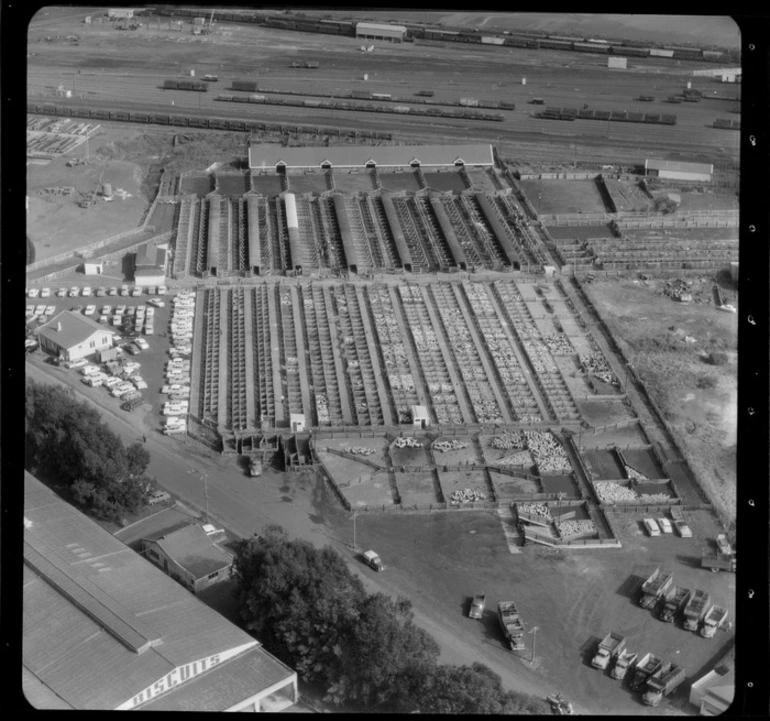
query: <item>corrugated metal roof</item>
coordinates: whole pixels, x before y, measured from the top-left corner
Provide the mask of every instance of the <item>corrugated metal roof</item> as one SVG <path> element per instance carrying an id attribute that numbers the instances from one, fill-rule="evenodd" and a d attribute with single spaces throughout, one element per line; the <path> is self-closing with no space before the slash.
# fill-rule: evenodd
<path id="1" fill-rule="evenodd" d="M 709 164 L 694 163 L 654 159 L 647 159 L 645 162 L 645 169 L 662 170 L 668 170 L 672 171 L 696 173 L 713 174 L 713 165 Z"/>
<path id="2" fill-rule="evenodd" d="M 62 348 L 68 349 L 87 341 L 97 332 L 108 333 L 114 336 L 114 331 L 78 313 L 70 311 L 62 311 L 49 322 L 38 329 L 38 334 L 54 342 Z M 57 323 L 61 323 L 61 331 L 57 330 Z"/>
<path id="3" fill-rule="evenodd" d="M 201 579 L 210 574 L 230 566 L 232 562 L 232 557 L 219 547 L 213 543 L 211 539 L 199 525 L 191 524 L 155 539 L 147 539 L 159 546 L 167 556 L 191 573 L 195 579 Z"/>
<path id="4" fill-rule="evenodd" d="M 255 645 L 257 641 L 196 598 L 183 587 L 67 503 L 25 471 L 25 519 L 30 522 L 25 529 L 25 540 L 79 590 L 77 603 L 55 588 L 38 558 L 43 575 L 24 562 L 23 664 L 55 697 L 77 709 L 114 709 L 177 667 L 228 650 Z M 119 615 L 122 623 L 145 629 L 148 636 L 157 636 L 162 643 L 137 654 L 113 636 L 108 616 L 101 618 L 93 603 L 107 604 L 111 613 Z M 253 673 L 251 695 L 273 683 L 272 671 L 263 679 Z M 245 699 L 231 696 L 217 710 L 223 710 Z M 171 693 L 171 697 L 186 698 L 186 683 Z M 45 693 L 35 694 L 45 704 Z"/>
<path id="5" fill-rule="evenodd" d="M 249 147 L 249 160 L 251 169 L 273 169 L 281 162 L 288 168 L 320 168 L 323 163 L 328 162 L 333 167 L 354 167 L 365 168 L 367 162 L 372 160 L 380 167 L 409 166 L 415 159 L 423 166 L 451 166 L 460 159 L 465 165 L 493 165 L 494 161 L 491 144 L 436 145 L 356 146 L 311 147 L 283 148 L 274 144 L 262 144 Z"/>
<path id="6" fill-rule="evenodd" d="M 402 34 L 406 33 L 407 28 L 404 26 L 394 24 L 367 22 L 360 22 L 356 24 L 356 33 L 363 33 L 386 34 Z"/>

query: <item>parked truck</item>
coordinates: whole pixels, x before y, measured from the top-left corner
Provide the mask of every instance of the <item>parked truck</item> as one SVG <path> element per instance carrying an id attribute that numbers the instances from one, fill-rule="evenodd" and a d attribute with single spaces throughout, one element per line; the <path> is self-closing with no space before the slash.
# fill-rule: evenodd
<path id="1" fill-rule="evenodd" d="M 673 574 L 668 571 L 657 568 L 642 585 L 642 594 L 639 603 L 642 608 L 651 609 L 660 597 L 671 585 L 673 581 Z"/>
<path id="2" fill-rule="evenodd" d="M 524 650 L 525 646 L 523 638 L 524 630 L 515 602 L 511 601 L 504 601 L 498 603 L 498 618 L 505 637 L 512 651 L 517 651 Z"/>
<path id="3" fill-rule="evenodd" d="M 676 689 L 685 679 L 685 673 L 684 669 L 670 662 L 662 666 L 658 671 L 651 675 L 647 681 L 647 687 L 642 699 L 646 705 L 650 705 L 654 707 L 658 706 L 663 697 L 673 693 Z"/>
<path id="4" fill-rule="evenodd" d="M 700 630 L 700 635 L 706 638 L 713 638 L 717 630 L 723 625 L 727 618 L 729 612 L 726 608 L 713 604 L 704 617 Z"/>
<path id="5" fill-rule="evenodd" d="M 614 632 L 609 632 L 599 644 L 595 655 L 592 661 L 592 667 L 604 670 L 609 666 L 610 660 L 621 652 L 625 646 L 626 638 L 623 636 Z"/>
<path id="6" fill-rule="evenodd" d="M 634 670 L 634 675 L 630 684 L 631 689 L 635 691 L 643 688 L 648 678 L 658 671 L 662 665 L 662 660 L 652 653 L 648 653 L 639 661 Z"/>
<path id="7" fill-rule="evenodd" d="M 683 608 L 690 598 L 691 591 L 685 587 L 677 586 L 667 596 L 660 615 L 660 620 L 669 623 L 673 622 L 677 613 Z"/>
<path id="8" fill-rule="evenodd" d="M 706 592 L 697 589 L 693 594 L 685 607 L 683 612 L 684 618 L 684 629 L 691 631 L 697 631 L 699 623 L 703 618 L 706 612 L 710 599 L 710 595 Z"/>
<path id="9" fill-rule="evenodd" d="M 726 534 L 718 534 L 716 537 L 716 543 L 719 553 L 726 555 L 732 555 L 733 551 L 732 547 L 727 539 Z"/>
<path id="10" fill-rule="evenodd" d="M 707 547 L 703 552 L 702 559 L 702 567 L 708 569 L 712 572 L 726 571 L 735 573 L 736 569 L 736 556 L 733 554 L 724 554 Z"/>
<path id="11" fill-rule="evenodd" d="M 611 671 L 612 678 L 620 680 L 624 679 L 627 674 L 628 670 L 632 667 L 638 656 L 637 652 L 632 652 L 624 649 L 617 657 L 614 665 Z"/>

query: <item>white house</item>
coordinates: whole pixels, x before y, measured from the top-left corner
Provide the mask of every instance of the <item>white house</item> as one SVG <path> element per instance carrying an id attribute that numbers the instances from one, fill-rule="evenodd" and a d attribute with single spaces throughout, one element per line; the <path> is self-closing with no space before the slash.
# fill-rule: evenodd
<path id="1" fill-rule="evenodd" d="M 114 331 L 78 313 L 69 311 L 62 311 L 48 323 L 40 327 L 37 332 L 41 349 L 66 360 L 74 360 L 98 353 L 105 349 L 112 347 Z"/>

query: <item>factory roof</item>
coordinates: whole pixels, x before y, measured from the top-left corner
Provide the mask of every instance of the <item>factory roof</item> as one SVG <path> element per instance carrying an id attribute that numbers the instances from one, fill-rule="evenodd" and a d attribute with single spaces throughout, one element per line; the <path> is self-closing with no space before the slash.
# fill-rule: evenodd
<path id="1" fill-rule="evenodd" d="M 666 170 L 681 172 L 700 173 L 713 173 L 713 165 L 709 164 L 682 162 L 657 159 L 646 159 L 645 164 L 645 169 Z"/>
<path id="2" fill-rule="evenodd" d="M 37 332 L 40 336 L 47 338 L 63 348 L 71 348 L 86 341 L 98 331 L 114 334 L 114 331 L 78 313 L 70 311 L 63 311 L 58 314 L 48 323 L 40 327 Z M 59 324 L 61 324 L 61 330 L 57 330 Z"/>
<path id="3" fill-rule="evenodd" d="M 136 268 L 159 267 L 164 267 L 165 263 L 166 252 L 165 248 L 156 245 L 144 244 L 137 251 L 135 261 Z"/>
<path id="4" fill-rule="evenodd" d="M 494 164 L 492 148 L 490 144 L 438 145 L 353 146 L 309 147 L 283 148 L 275 144 L 262 144 L 249 147 L 249 162 L 252 169 L 271 169 L 281 165 L 287 168 L 319 168 L 326 162 L 333 168 L 365 168 L 368 162 L 380 167 L 407 167 L 415 161 L 421 166 L 451 166 L 458 162 L 468 165 L 485 165 L 490 166 Z"/>
<path id="5" fill-rule="evenodd" d="M 356 33 L 369 32 L 379 33 L 383 32 L 400 33 L 406 33 L 407 28 L 401 25 L 385 23 L 363 22 L 358 22 L 356 25 Z"/>
<path id="6" fill-rule="evenodd" d="M 145 539 L 146 541 L 156 543 L 166 555 L 188 571 L 197 579 L 203 578 L 231 565 L 233 558 L 215 544 L 200 526 L 192 523 L 184 527 L 156 538 Z"/>
<path id="7" fill-rule="evenodd" d="M 23 682 L 41 708 L 69 706 L 81 710 L 132 707 L 158 694 L 157 682 L 177 673 L 187 681 L 178 681 L 169 695 L 178 706 L 206 710 L 223 710 L 274 684 L 277 675 L 287 679 L 293 673 L 261 648 L 258 641 L 214 611 L 175 581 L 25 472 L 25 512 L 23 590 Z M 233 696 L 189 704 L 196 698 L 195 682 L 229 689 L 227 677 L 239 677 L 250 672 L 251 690 L 233 689 Z M 251 659 L 252 654 L 262 657 L 259 663 Z"/>

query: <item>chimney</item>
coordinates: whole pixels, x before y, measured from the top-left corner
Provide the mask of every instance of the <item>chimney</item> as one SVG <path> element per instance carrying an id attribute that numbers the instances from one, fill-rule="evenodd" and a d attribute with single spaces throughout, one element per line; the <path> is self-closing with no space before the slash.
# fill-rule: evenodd
<path id="1" fill-rule="evenodd" d="M 57 326 L 56 328 L 57 332 L 61 332 L 62 328 L 61 322 L 57 322 Z"/>

